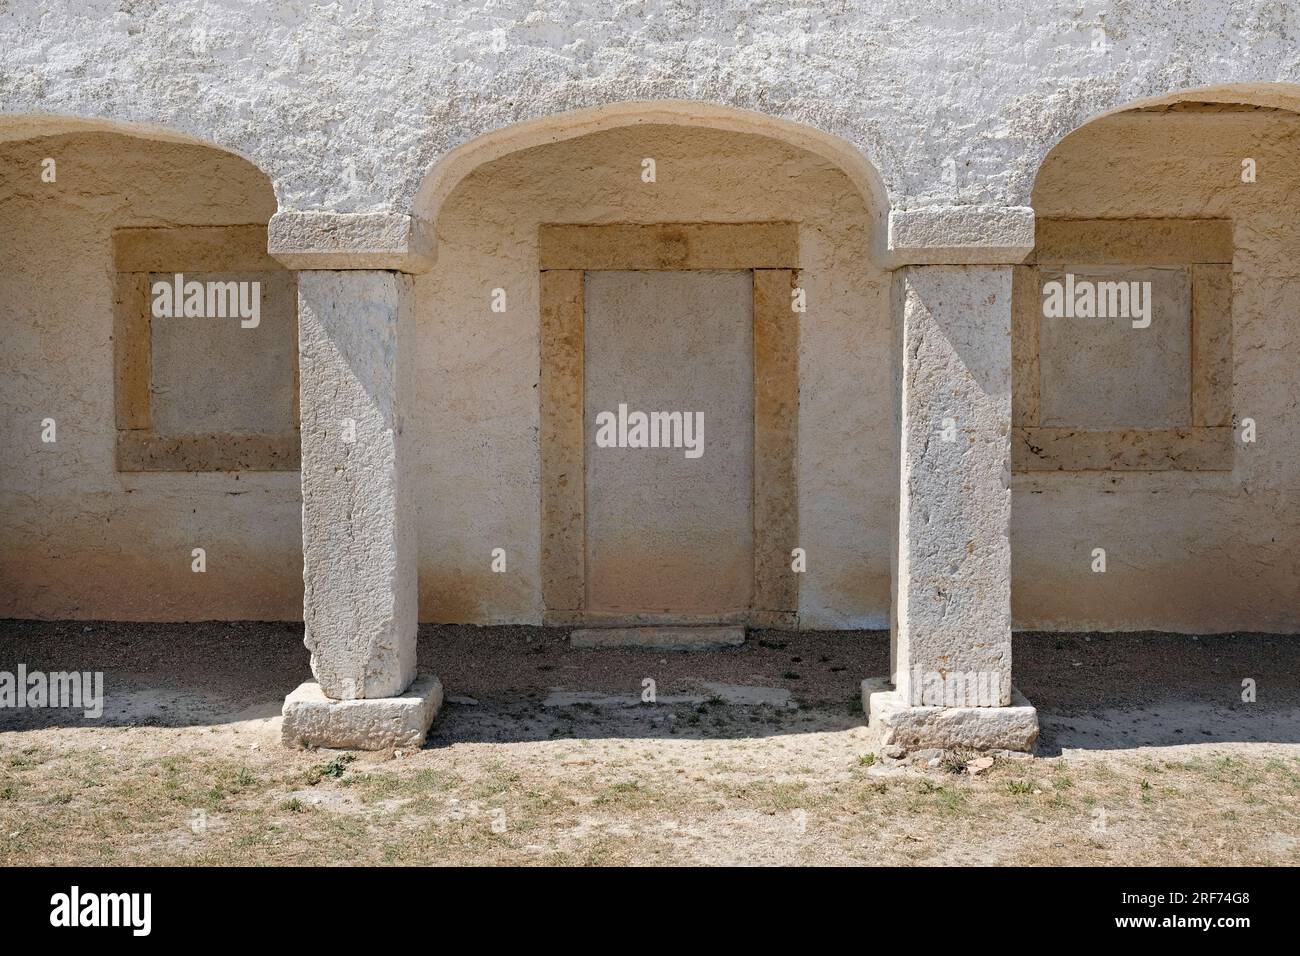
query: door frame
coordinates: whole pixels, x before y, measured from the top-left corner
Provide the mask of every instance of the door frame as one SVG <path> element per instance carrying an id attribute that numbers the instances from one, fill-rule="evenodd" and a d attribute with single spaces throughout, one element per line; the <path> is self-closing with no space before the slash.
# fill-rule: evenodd
<path id="1" fill-rule="evenodd" d="M 798 546 L 797 452 L 799 393 L 798 368 L 799 321 L 792 305 L 792 291 L 798 287 L 798 225 L 787 221 L 746 223 L 542 224 L 539 229 L 539 425 L 541 504 L 541 576 L 544 624 L 552 626 L 728 623 L 762 627 L 793 627 L 797 621 L 799 576 L 791 568 L 791 551 Z M 586 271 L 707 271 L 751 271 L 753 278 L 753 535 L 754 583 L 751 607 L 737 620 L 699 620 L 692 616 L 590 616 L 586 609 L 585 551 L 586 509 L 584 326 Z"/>

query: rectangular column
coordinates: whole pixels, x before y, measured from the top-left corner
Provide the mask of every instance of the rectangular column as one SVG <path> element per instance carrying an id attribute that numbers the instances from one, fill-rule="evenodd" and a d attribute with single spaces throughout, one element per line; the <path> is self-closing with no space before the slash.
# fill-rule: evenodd
<path id="1" fill-rule="evenodd" d="M 413 275 L 427 270 L 435 257 L 430 224 L 411 216 L 281 210 L 270 220 L 267 251 L 283 264 L 298 271 L 299 361 L 303 519 L 305 641 L 317 682 L 303 683 L 284 701 L 282 739 L 289 745 L 373 749 L 420 747 L 442 701 L 442 685 L 435 676 L 416 680 L 417 556 L 408 454 L 403 437 L 403 417 L 412 387 L 409 330 L 413 321 Z"/>
<path id="2" fill-rule="evenodd" d="M 1011 703 L 1010 565 L 1010 484 L 1011 349 L 1010 345 L 1011 269 L 1007 265 L 909 266 L 896 273 L 901 335 L 899 430 L 900 483 L 891 664 L 895 686 L 906 705 L 1003 706 Z"/>
<path id="3" fill-rule="evenodd" d="M 305 639 L 317 683 L 303 684 L 285 700 L 282 736 L 286 744 L 367 749 L 420 746 L 441 703 L 443 690 L 436 676 L 415 682 L 418 596 L 414 523 L 409 496 L 408 456 L 402 436 L 402 415 L 409 387 L 409 350 L 401 341 L 412 314 L 412 280 L 408 275 L 377 270 L 311 271 L 299 272 L 299 341 L 302 462 Z"/>
<path id="4" fill-rule="evenodd" d="M 872 729 L 887 757 L 925 748 L 1032 751 L 1038 735 L 1037 711 L 1012 687 L 1010 590 L 1011 266 L 979 262 L 976 251 L 965 251 L 966 264 L 907 264 L 894 274 L 894 315 L 898 381 L 899 503 L 895 535 L 890 679 L 863 681 L 863 703 Z M 922 257 L 908 249 L 913 262 Z"/>
<path id="5" fill-rule="evenodd" d="M 342 700 L 389 697 L 399 694 L 412 683 L 416 667 L 417 592 L 413 524 L 408 504 L 400 414 L 403 384 L 400 369 L 399 325 L 402 314 L 410 315 L 411 278 L 392 271 L 304 271 L 299 274 L 299 323 L 305 607 L 305 641 L 312 654 L 312 669 L 326 697 Z"/>

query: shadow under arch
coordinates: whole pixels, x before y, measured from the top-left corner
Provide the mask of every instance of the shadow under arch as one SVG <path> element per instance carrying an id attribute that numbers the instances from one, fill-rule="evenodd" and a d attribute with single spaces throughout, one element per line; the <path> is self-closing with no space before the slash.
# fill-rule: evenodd
<path id="1" fill-rule="evenodd" d="M 511 153 L 608 130 L 639 125 L 669 125 L 695 127 L 770 137 L 817 155 L 840 168 L 865 199 L 873 221 L 870 248 L 878 259 L 885 240 L 885 223 L 890 207 L 888 192 L 878 170 L 857 147 L 845 139 L 807 125 L 744 109 L 702 101 L 678 100 L 629 101 L 557 113 L 541 118 L 515 123 L 481 135 L 462 144 L 440 157 L 424 176 L 412 204 L 412 214 L 429 223 L 436 222 L 444 202 L 462 180 L 476 168 Z"/>
<path id="2" fill-rule="evenodd" d="M 1100 119 L 1131 111 L 1187 103 L 1235 104 L 1279 109 L 1300 113 L 1300 84 L 1272 82 L 1224 84 L 1175 90 L 1132 100 L 1089 113 L 1064 132 L 1040 143 L 1031 167 L 1034 171 L 1030 192 L 1031 197 L 1047 157 L 1058 147 L 1075 133 Z"/>
<path id="3" fill-rule="evenodd" d="M 251 165 L 269 180 L 275 190 L 275 180 L 256 159 L 240 151 L 210 139 L 177 130 L 162 124 L 123 121 L 65 114 L 28 114 L 0 113 L 0 143 L 54 136 L 94 133 L 104 133 L 132 137 L 146 141 L 208 148 L 236 157 Z"/>
<path id="4" fill-rule="evenodd" d="M 1225 468 L 1166 467 L 1113 473 L 1069 465 L 1058 471 L 1020 472 L 1014 477 L 1012 530 L 1013 610 L 1017 623 L 1017 683 L 1039 707 L 1043 727 L 1039 755 L 1055 756 L 1065 749 L 1100 749 L 1228 742 L 1293 744 L 1300 740 L 1300 713 L 1293 698 L 1269 701 L 1267 709 L 1243 697 L 1243 679 L 1261 668 L 1259 662 L 1222 668 L 1221 660 L 1259 661 L 1277 649 L 1293 655 L 1296 602 L 1257 600 L 1244 579 L 1267 581 L 1277 561 L 1260 559 L 1270 570 L 1232 578 L 1220 570 L 1237 564 L 1230 548 L 1254 549 L 1259 541 L 1294 539 L 1293 523 L 1271 522 L 1267 511 L 1245 512 L 1245 500 L 1266 500 L 1258 484 Z M 1264 205 L 1235 199 L 1237 157 L 1258 156 L 1242 139 L 1197 139 L 1198 151 L 1169 132 L 1147 136 L 1130 132 L 1147 118 L 1156 124 L 1186 104 L 1189 123 L 1201 113 L 1247 116 L 1257 109 L 1259 124 L 1285 122 L 1293 133 L 1300 110 L 1300 85 L 1259 81 L 1176 89 L 1097 109 L 1043 145 L 1032 172 L 1031 201 L 1039 221 L 1038 254 L 1060 265 L 1043 222 L 1077 220 L 1119 224 L 1167 220 L 1246 222 L 1247 256 L 1239 257 L 1237 243 L 1211 267 L 1238 277 L 1220 328 L 1263 330 L 1284 309 L 1239 295 L 1240 285 L 1288 284 L 1290 271 L 1286 252 L 1270 246 L 1280 229 L 1250 223 Z M 1068 590 L 1044 571 L 1067 566 L 1071 554 L 1088 554 L 1081 535 L 1071 540 L 1071 527 L 1087 526 L 1096 543 L 1122 541 L 1130 580 L 1146 580 L 1121 592 L 1108 574 L 1082 578 L 1107 584 L 1072 586 L 1073 604 L 1050 596 Z M 1288 387 L 1244 352 L 1231 367 L 1223 408 L 1238 410 L 1234 386 L 1256 395 Z M 1149 674 L 1120 675 L 1107 656 L 1122 653 Z M 1029 674 L 1021 665 L 1020 645 L 1045 644 L 1058 654 L 1025 651 Z M 1104 680 L 1068 679 L 1070 667 L 1107 674 Z M 1148 529 L 1147 520 L 1171 530 L 1166 547 Z M 1268 467 L 1295 473 L 1282 449 Z M 1223 172 L 1201 181 L 1192 176 L 1198 164 Z M 1136 124 L 1108 136 L 1102 124 L 1111 121 L 1115 129 L 1132 117 Z M 1110 511 L 1083 509 L 1101 500 L 1120 503 Z M 1226 555 L 1211 563 L 1203 558 L 1211 547 Z M 1091 260 L 1073 246 L 1073 260 L 1086 266 Z M 1047 516 L 1067 513 L 1066 498 L 1074 512 L 1067 522 Z M 1282 502 L 1294 479 L 1272 493 Z M 1282 274 L 1268 272 L 1270 262 L 1287 264 Z M 1070 541 L 1057 551 L 1038 541 Z M 1294 658 L 1277 663 L 1279 673 L 1294 667 Z M 1136 269 L 1145 261 L 1139 251 L 1130 260 Z M 1118 143 L 1134 153 L 1104 149 Z M 1229 425 L 1227 417 L 1200 424 Z"/>
<path id="5" fill-rule="evenodd" d="M 297 476 L 296 305 L 292 273 L 276 267 L 274 288 L 268 285 L 265 226 L 278 207 L 273 179 L 260 164 L 225 145 L 161 125 L 61 114 L 0 113 L 0 192 L 5 230 L 0 281 L 6 345 L 0 352 L 0 403 L 10 421 L 32 404 L 51 422 L 49 443 L 24 443 L 0 464 L 0 495 L 14 504 L 0 521 L 0 614 L 24 618 L 190 621 L 235 618 L 301 620 L 300 488 Z M 244 349 L 196 324 L 153 325 L 150 273 L 222 275 L 224 270 L 249 281 L 258 322 L 242 327 L 256 347 Z M 195 537 L 209 554 L 221 548 L 236 556 L 216 586 L 190 569 Z M 249 442 L 258 444 L 257 459 L 244 455 Z M 42 478 L 57 469 L 58 483 Z M 129 256 L 119 250 L 138 241 Z"/>

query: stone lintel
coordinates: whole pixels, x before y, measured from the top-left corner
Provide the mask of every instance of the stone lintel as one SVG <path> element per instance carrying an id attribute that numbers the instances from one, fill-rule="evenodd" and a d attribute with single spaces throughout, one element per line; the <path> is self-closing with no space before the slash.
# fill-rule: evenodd
<path id="1" fill-rule="evenodd" d="M 433 226 L 419 218 L 401 214 L 310 212 L 285 210 L 276 213 L 269 222 L 267 246 L 269 254 L 288 268 L 298 270 L 385 270 L 416 274 L 428 271 L 436 258 Z"/>
<path id="2" fill-rule="evenodd" d="M 1234 255 L 1233 222 L 1227 219 L 1128 218 L 1124 219 L 1039 219 L 1034 253 L 1030 261 L 1034 263 L 1097 266 L 1103 265 L 1182 266 L 1193 264 L 1218 264 L 1230 266 Z"/>
<path id="3" fill-rule="evenodd" d="M 961 706 L 911 706 L 886 678 L 863 680 L 861 689 L 862 701 L 874 742 L 881 748 L 895 746 L 908 750 L 941 749 L 1001 750 L 1032 753 L 1040 732 L 1036 710 L 1016 688 L 1011 688 L 1011 706 L 987 707 Z"/>
<path id="4" fill-rule="evenodd" d="M 737 270 L 764 269 L 796 270 L 799 266 L 799 226 L 790 222 L 688 223 L 645 224 L 544 224 L 539 231 L 539 264 L 542 271 L 557 270 Z"/>
<path id="5" fill-rule="evenodd" d="M 889 213 L 886 266 L 892 269 L 910 265 L 1016 264 L 1025 260 L 1033 250 L 1035 238 L 1035 216 L 1031 207 L 932 206 L 913 209 L 894 209 Z"/>
<path id="6" fill-rule="evenodd" d="M 418 679 L 402 694 L 397 697 L 338 700 L 327 697 L 319 684 L 314 682 L 303 683 L 286 698 L 283 706 L 282 741 L 286 746 L 368 750 L 383 750 L 391 748 L 418 748 L 423 744 L 429 728 L 443 701 L 443 688 L 437 676 Z"/>

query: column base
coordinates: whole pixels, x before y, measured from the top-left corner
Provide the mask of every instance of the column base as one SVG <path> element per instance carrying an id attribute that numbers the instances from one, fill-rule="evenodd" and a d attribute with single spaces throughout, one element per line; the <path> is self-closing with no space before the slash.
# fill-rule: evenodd
<path id="1" fill-rule="evenodd" d="M 1002 750 L 1032 753 L 1038 737 L 1039 729 L 1036 709 L 1013 686 L 1011 706 L 1002 707 L 964 707 L 910 706 L 886 677 L 862 681 L 862 704 L 869 721 L 869 727 L 879 747 L 901 747 L 906 750 L 938 749 Z"/>
<path id="2" fill-rule="evenodd" d="M 416 680 L 406 692 L 396 697 L 344 700 L 327 698 L 318 683 L 304 682 L 286 698 L 283 708 L 282 741 L 288 747 L 316 747 L 364 750 L 384 750 L 392 748 L 419 748 L 424 742 L 429 728 L 443 701 L 443 688 L 437 676 Z"/>

